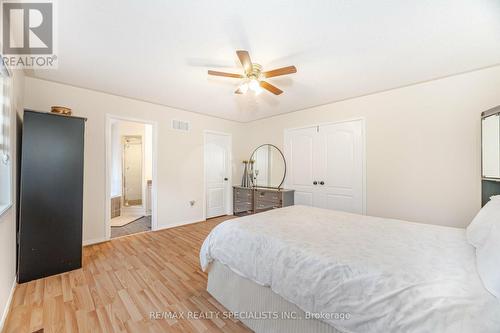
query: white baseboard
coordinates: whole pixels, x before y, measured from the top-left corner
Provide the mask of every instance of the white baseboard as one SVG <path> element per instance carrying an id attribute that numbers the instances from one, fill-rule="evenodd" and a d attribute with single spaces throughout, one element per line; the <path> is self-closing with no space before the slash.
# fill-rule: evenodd
<path id="1" fill-rule="evenodd" d="M 7 318 L 8 312 L 9 314 L 10 307 L 14 293 L 17 284 L 16 282 L 16 278 L 14 278 L 14 281 L 8 298 L 4 308 L 0 323 L 0 332 L 2 332 L 4 327 L 5 321 Z"/>
<path id="2" fill-rule="evenodd" d="M 91 245 L 104 242 L 108 240 L 104 237 L 99 238 L 87 240 L 84 240 L 82 245 L 85 246 Z"/>
<path id="3" fill-rule="evenodd" d="M 202 222 L 203 222 L 207 219 L 202 218 L 204 217 L 200 217 L 195 219 L 176 223 L 164 226 L 163 226 L 151 231 L 156 231 L 173 228 L 181 226 L 186 225 Z M 94 239 L 86 240 L 83 241 L 83 246 L 86 246 L 104 242 L 110 240 L 103 237 L 102 238 L 98 238 Z"/>
<path id="4" fill-rule="evenodd" d="M 156 231 L 173 228 L 185 225 L 192 224 L 196 223 L 203 222 L 207 220 L 202 217 L 196 219 L 180 222 L 173 224 L 172 224 L 165 226 L 159 227 L 153 231 Z"/>

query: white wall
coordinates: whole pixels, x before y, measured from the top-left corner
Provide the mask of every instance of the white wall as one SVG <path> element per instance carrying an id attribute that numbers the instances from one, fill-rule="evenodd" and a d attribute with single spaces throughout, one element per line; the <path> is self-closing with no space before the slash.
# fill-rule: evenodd
<path id="1" fill-rule="evenodd" d="M 249 156 L 253 148 L 263 143 L 273 143 L 282 149 L 284 129 L 360 117 L 366 118 L 367 202 L 367 214 L 449 226 L 466 227 L 480 207 L 480 113 L 500 104 L 500 66 L 492 68 L 344 101 L 282 115 L 250 123 L 246 130 L 248 140 L 239 148 Z"/>
<path id="2" fill-rule="evenodd" d="M 233 133 L 233 184 L 240 183 L 242 170 L 240 161 L 249 158 L 254 148 L 263 143 L 272 143 L 282 148 L 284 129 L 360 117 L 366 118 L 367 160 L 367 211 L 369 215 L 397 218 L 420 222 L 465 227 L 480 208 L 480 112 L 500 104 L 500 66 L 491 68 L 291 113 L 246 124 L 242 124 L 148 103 L 26 77 L 26 107 L 47 111 L 51 105 L 60 104 L 71 106 L 77 115 L 87 117 L 85 158 L 84 239 L 88 241 L 102 239 L 104 235 L 105 161 L 104 134 L 106 113 L 159 122 L 158 141 L 158 221 L 160 228 L 203 219 L 203 129 Z M 171 118 L 191 121 L 192 129 L 188 134 L 170 129 Z M 196 200 L 195 207 L 189 207 L 189 200 Z"/>
<path id="3" fill-rule="evenodd" d="M 203 220 L 203 192 L 204 184 L 203 173 L 203 130 L 208 129 L 233 134 L 233 142 L 237 145 L 243 125 L 237 123 L 126 98 L 27 77 L 25 83 L 26 91 L 25 106 L 37 110 L 49 110 L 51 105 L 64 105 L 72 108 L 75 115 L 87 117 L 85 138 L 84 199 L 84 226 L 83 235 L 85 243 L 101 240 L 105 238 L 105 157 L 105 139 L 106 113 L 125 117 L 136 118 L 158 122 L 158 185 L 158 226 L 162 228 L 178 224 Z M 188 120 L 192 125 L 189 133 L 171 130 L 171 119 Z M 192 208 L 188 202 L 195 199 L 196 203 Z M 235 161 L 234 166 L 240 165 Z"/>
<path id="4" fill-rule="evenodd" d="M 0 332 L 3 325 L 7 309 L 7 303 L 11 294 L 16 272 L 16 204 L 17 190 L 16 185 L 17 169 L 17 162 L 15 156 L 17 156 L 17 122 L 16 115 L 22 115 L 24 90 L 24 74 L 19 71 L 13 71 L 13 93 L 14 97 L 12 102 L 11 127 L 12 158 L 13 168 L 13 177 L 14 181 L 12 195 L 13 206 L 0 217 L 0 315 L 2 316 L 0 324 Z"/>

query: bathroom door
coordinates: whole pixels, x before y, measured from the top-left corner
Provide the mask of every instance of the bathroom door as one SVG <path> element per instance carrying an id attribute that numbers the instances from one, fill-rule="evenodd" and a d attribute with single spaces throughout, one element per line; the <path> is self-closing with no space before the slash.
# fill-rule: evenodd
<path id="1" fill-rule="evenodd" d="M 206 216 L 209 218 L 228 214 L 229 210 L 230 188 L 230 184 L 229 180 L 231 171 L 230 164 L 231 138 L 229 135 L 214 133 L 205 133 L 205 167 L 206 189 Z"/>
<path id="2" fill-rule="evenodd" d="M 142 205 L 142 138 L 139 136 L 124 136 L 123 140 L 123 200 L 125 206 L 131 206 Z"/>

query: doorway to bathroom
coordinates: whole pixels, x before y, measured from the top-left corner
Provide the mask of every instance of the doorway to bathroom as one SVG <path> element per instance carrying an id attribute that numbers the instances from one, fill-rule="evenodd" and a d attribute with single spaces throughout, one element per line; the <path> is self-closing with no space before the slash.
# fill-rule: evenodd
<path id="1" fill-rule="evenodd" d="M 106 148 L 107 154 L 107 182 L 108 202 L 106 210 L 106 234 L 108 239 L 153 230 L 156 222 L 155 214 L 156 210 L 154 202 L 156 197 L 154 175 L 155 163 L 153 141 L 155 129 L 155 123 L 108 116 Z"/>

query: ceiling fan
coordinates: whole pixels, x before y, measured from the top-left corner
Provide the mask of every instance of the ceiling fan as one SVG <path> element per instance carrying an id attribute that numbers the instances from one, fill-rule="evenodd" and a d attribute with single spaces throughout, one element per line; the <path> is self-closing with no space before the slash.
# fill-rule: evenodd
<path id="1" fill-rule="evenodd" d="M 235 92 L 237 94 L 243 94 L 250 90 L 254 91 L 257 95 L 262 92 L 262 88 L 267 90 L 276 95 L 280 95 L 283 91 L 268 82 L 261 80 L 264 78 L 269 78 L 284 75 L 295 73 L 297 72 L 296 66 L 289 66 L 268 71 L 263 72 L 261 64 L 252 63 L 248 52 L 243 50 L 238 50 L 236 53 L 244 69 L 245 73 L 241 74 L 228 73 L 216 71 L 208 70 L 208 74 L 210 75 L 244 79 Z"/>

